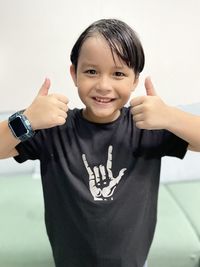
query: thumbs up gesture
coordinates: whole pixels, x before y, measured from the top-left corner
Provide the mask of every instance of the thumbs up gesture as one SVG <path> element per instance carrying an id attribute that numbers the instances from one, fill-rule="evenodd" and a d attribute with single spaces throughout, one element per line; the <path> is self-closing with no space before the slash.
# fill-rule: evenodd
<path id="1" fill-rule="evenodd" d="M 146 95 L 133 98 L 130 103 L 131 107 L 131 111 L 133 116 L 133 120 L 135 121 L 137 127 L 141 129 L 146 129 L 150 130 L 157 129 L 167 129 L 167 125 L 168 121 L 169 113 L 170 108 L 163 102 L 159 96 L 157 96 L 156 92 L 150 78 L 148 76 L 145 80 L 145 83 Z"/>
<path id="2" fill-rule="evenodd" d="M 68 99 L 64 95 L 58 94 L 49 94 L 50 84 L 51 86 L 50 81 L 49 79 L 45 79 L 45 80 L 32 104 L 25 110 L 24 114 L 29 120 L 33 129 L 35 130 L 40 129 L 50 128 L 56 126 L 64 124 L 66 120 L 67 116 L 68 106 L 67 107 Z"/>

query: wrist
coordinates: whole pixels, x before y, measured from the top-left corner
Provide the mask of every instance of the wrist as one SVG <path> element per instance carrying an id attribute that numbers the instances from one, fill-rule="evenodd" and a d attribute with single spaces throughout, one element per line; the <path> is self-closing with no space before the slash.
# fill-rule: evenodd
<path id="1" fill-rule="evenodd" d="M 28 120 L 30 124 L 33 131 L 39 130 L 38 129 L 35 124 L 34 121 L 33 117 L 32 119 L 33 116 L 31 116 L 31 112 L 29 112 L 29 109 L 25 109 L 23 112 L 23 115 L 26 116 L 26 117 Z"/>
<path id="2" fill-rule="evenodd" d="M 170 106 L 168 106 L 168 110 L 166 120 L 166 125 L 165 129 L 172 132 L 174 131 L 174 127 L 175 128 L 179 125 L 180 121 L 180 117 L 179 119 L 180 114 L 180 110 L 178 108 Z"/>

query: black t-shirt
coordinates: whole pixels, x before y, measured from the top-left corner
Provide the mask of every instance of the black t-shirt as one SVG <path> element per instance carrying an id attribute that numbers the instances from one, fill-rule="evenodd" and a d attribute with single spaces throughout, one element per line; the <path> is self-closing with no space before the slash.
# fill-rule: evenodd
<path id="1" fill-rule="evenodd" d="M 41 171 L 45 208 L 45 220 L 47 231 L 52 248 L 54 259 L 57 267 L 142 267 L 146 259 L 153 238 L 156 221 L 158 188 L 159 182 L 161 157 L 166 155 L 183 158 L 187 148 L 187 143 L 170 132 L 163 130 L 149 131 L 136 128 L 131 115 L 129 108 L 123 108 L 120 117 L 114 122 L 103 124 L 89 122 L 82 117 L 82 112 L 78 109 L 70 110 L 65 125 L 38 131 L 34 138 L 19 144 L 16 148 L 20 154 L 15 158 L 19 163 L 29 159 L 39 159 L 41 163 Z"/>

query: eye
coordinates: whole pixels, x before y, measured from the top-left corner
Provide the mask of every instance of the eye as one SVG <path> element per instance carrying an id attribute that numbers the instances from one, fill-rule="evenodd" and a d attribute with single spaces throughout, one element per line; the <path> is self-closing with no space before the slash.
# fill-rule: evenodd
<path id="1" fill-rule="evenodd" d="M 122 72 L 117 71 L 117 72 L 114 73 L 114 76 L 119 77 L 124 77 L 126 75 Z"/>
<path id="2" fill-rule="evenodd" d="M 92 75 L 96 75 L 97 74 L 96 70 L 92 69 L 89 69 L 84 72 L 87 74 Z"/>

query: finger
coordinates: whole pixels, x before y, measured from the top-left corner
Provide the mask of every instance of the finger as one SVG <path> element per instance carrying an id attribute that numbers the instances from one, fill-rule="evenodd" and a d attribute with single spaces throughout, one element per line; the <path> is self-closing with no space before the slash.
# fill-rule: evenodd
<path id="1" fill-rule="evenodd" d="M 106 180 L 106 176 L 105 167 L 102 165 L 100 165 L 100 171 L 103 183 L 106 184 L 107 183 Z"/>
<path id="2" fill-rule="evenodd" d="M 124 172 L 128 169 L 126 168 L 122 168 L 124 169 L 120 170 L 119 174 L 115 179 L 114 177 L 110 183 L 110 186 L 113 186 L 119 183 L 121 179 L 124 174 Z"/>
<path id="3" fill-rule="evenodd" d="M 88 161 L 87 163 L 86 155 L 84 154 L 82 154 L 82 158 L 85 166 L 87 170 L 89 168 Z"/>
<path id="4" fill-rule="evenodd" d="M 127 169 L 128 168 L 122 168 L 124 169 L 120 170 L 118 177 L 115 179 L 117 179 L 117 183 L 119 183 L 119 182 Z"/>
<path id="5" fill-rule="evenodd" d="M 66 118 L 65 118 L 62 116 L 58 116 L 56 121 L 56 125 L 54 126 L 60 126 L 66 123 Z"/>
<path id="6" fill-rule="evenodd" d="M 136 115 L 133 115 L 133 119 L 135 122 L 144 121 L 144 115 L 141 113 L 140 113 Z"/>
<path id="7" fill-rule="evenodd" d="M 67 112 L 64 111 L 60 109 L 58 112 L 58 116 L 64 118 L 66 121 L 67 116 Z"/>
<path id="8" fill-rule="evenodd" d="M 147 77 L 145 80 L 145 84 L 146 94 L 149 96 L 156 96 L 157 94 L 152 82 L 150 77 Z"/>
<path id="9" fill-rule="evenodd" d="M 127 169 L 128 168 L 124 168 L 120 170 L 118 177 L 118 179 L 121 179 Z M 118 182 L 119 182 L 119 181 L 118 180 Z"/>
<path id="10" fill-rule="evenodd" d="M 50 79 L 46 78 L 43 84 L 42 85 L 42 86 L 39 91 L 38 94 L 38 95 L 43 96 L 48 95 L 49 89 L 51 84 Z"/>
<path id="11" fill-rule="evenodd" d="M 145 96 L 140 96 L 133 98 L 130 102 L 130 104 L 132 107 L 137 106 L 143 103 L 145 99 Z"/>
<path id="12" fill-rule="evenodd" d="M 108 149 L 108 153 L 107 166 L 107 170 L 111 170 L 112 166 L 112 153 L 113 147 L 110 145 Z"/>
<path id="13" fill-rule="evenodd" d="M 68 99 L 65 95 L 59 94 L 55 93 L 57 94 L 53 93 L 55 94 L 51 94 L 50 96 L 55 98 L 61 102 L 65 103 L 66 104 L 70 101 Z"/>
<path id="14" fill-rule="evenodd" d="M 131 111 L 132 115 L 135 115 L 143 112 L 143 105 L 138 105 L 133 107 L 132 106 Z"/>
<path id="15" fill-rule="evenodd" d="M 86 168 L 87 171 L 89 175 L 89 179 L 92 180 L 90 179 L 94 179 L 94 175 L 91 169 L 88 164 L 86 157 L 86 155 L 84 154 L 82 154 L 82 159 Z"/>
<path id="16" fill-rule="evenodd" d="M 95 178 L 97 186 L 98 185 L 100 185 L 100 178 L 99 169 L 96 165 L 93 170 L 94 170 Z"/>
<path id="17" fill-rule="evenodd" d="M 60 101 L 58 101 L 58 105 L 59 109 L 60 109 L 65 112 L 69 111 L 68 110 L 68 108 L 67 104 Z"/>
<path id="18" fill-rule="evenodd" d="M 146 129 L 145 121 L 140 121 L 136 122 L 136 127 L 140 129 Z M 150 129 L 149 128 L 149 130 L 150 130 Z"/>

